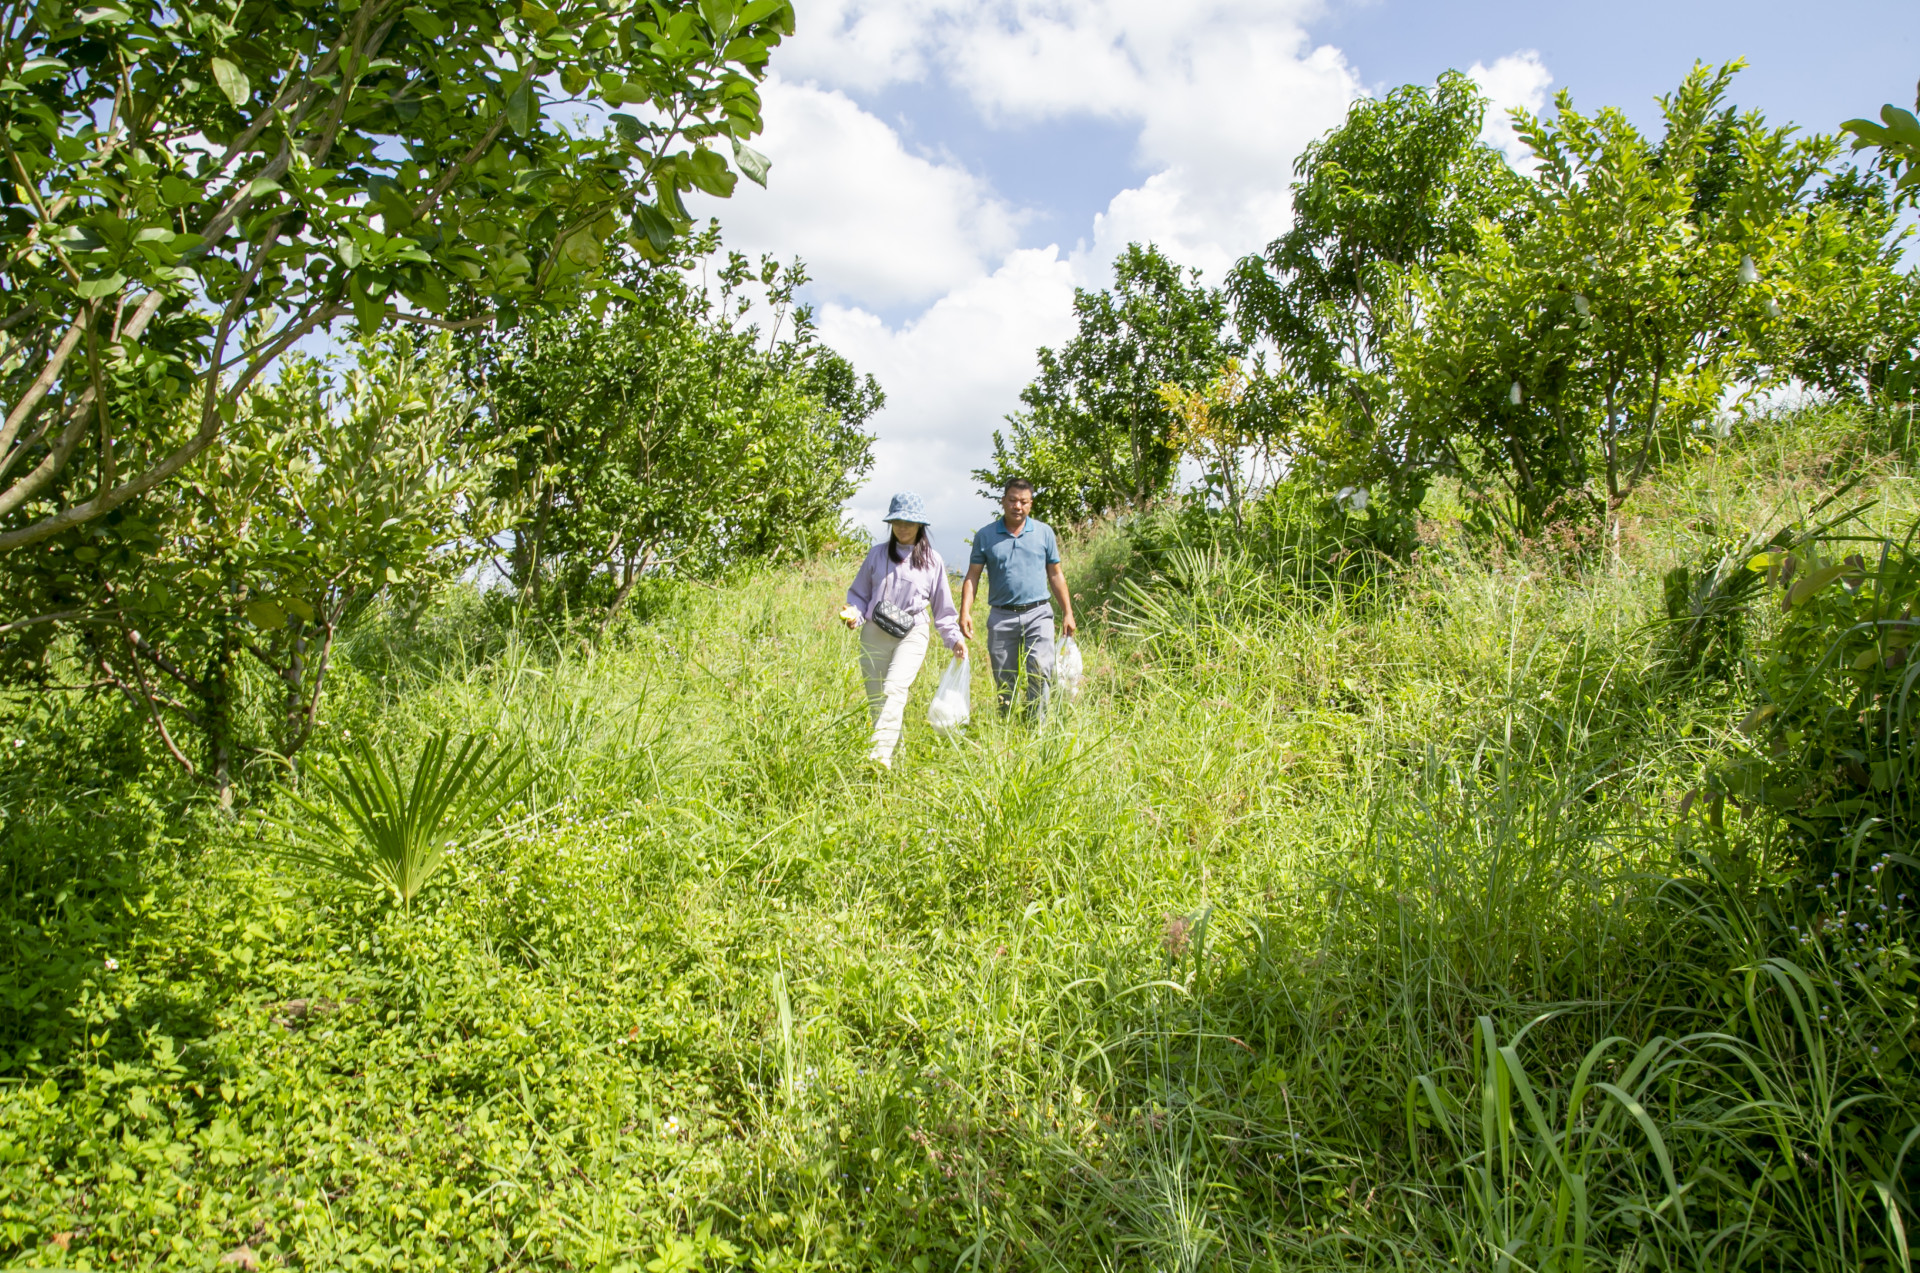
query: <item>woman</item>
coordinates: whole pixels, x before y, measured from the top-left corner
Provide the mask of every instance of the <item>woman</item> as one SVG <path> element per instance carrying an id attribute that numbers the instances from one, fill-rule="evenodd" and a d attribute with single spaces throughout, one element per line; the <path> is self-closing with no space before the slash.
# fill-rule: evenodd
<path id="1" fill-rule="evenodd" d="M 891 532 L 886 542 L 871 549 L 847 593 L 841 620 L 861 632 L 863 672 L 874 724 L 869 759 L 888 768 L 901 731 L 906 702 L 927 650 L 931 625 L 960 660 L 968 657 L 943 560 L 929 540 L 923 501 L 916 494 L 905 492 L 893 496 L 887 517 Z M 889 634 L 888 626 L 904 629 L 900 635 Z M 926 618 L 931 603 L 932 625 Z"/>

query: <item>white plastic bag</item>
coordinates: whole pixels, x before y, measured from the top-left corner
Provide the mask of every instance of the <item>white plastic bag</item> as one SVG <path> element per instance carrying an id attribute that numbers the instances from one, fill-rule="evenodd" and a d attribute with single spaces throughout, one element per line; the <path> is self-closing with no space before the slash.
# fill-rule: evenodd
<path id="1" fill-rule="evenodd" d="M 937 730 L 944 732 L 959 728 L 970 721 L 970 663 L 963 659 L 954 659 L 942 674 L 928 712 L 929 723 Z"/>
<path id="2" fill-rule="evenodd" d="M 1082 655 L 1074 638 L 1070 636 L 1063 639 L 1056 654 L 1054 679 L 1063 693 L 1071 700 L 1077 697 L 1081 689 L 1084 672 Z"/>

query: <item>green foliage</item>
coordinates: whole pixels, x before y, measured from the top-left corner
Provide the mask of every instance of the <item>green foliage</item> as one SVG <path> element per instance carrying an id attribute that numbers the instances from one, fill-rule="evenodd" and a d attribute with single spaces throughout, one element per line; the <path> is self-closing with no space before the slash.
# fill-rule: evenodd
<path id="1" fill-rule="evenodd" d="M 1162 385 L 1197 390 L 1214 379 L 1236 350 L 1224 331 L 1225 303 L 1219 292 L 1201 286 L 1197 270 L 1187 276 L 1156 248 L 1135 243 L 1116 260 L 1114 288 L 1098 292 L 1075 289 L 1076 335 L 1059 350 L 1039 349 L 1040 376 L 1022 391 L 1023 411 L 1007 417 L 1011 435 L 996 430 L 993 466 L 973 473 L 985 493 L 996 500 L 1006 481 L 1021 476 L 1035 484 L 1035 515 L 1067 524 L 1100 514 L 1143 507 L 1170 491 L 1181 452 L 1178 414 L 1161 396 Z"/>
<path id="2" fill-rule="evenodd" d="M 308 775 L 331 799 L 331 804 L 296 794 L 289 796 L 301 815 L 279 822 L 285 841 L 273 847 L 274 855 L 379 893 L 408 908 L 446 864 L 450 853 L 475 851 L 502 833 L 491 824 L 507 807 L 524 798 L 531 780 L 521 757 L 512 751 L 489 752 L 488 741 L 471 735 L 455 746 L 448 733 L 431 736 L 408 774 L 388 744 L 376 745 L 364 737 L 338 760 L 337 773 L 322 767 Z"/>
<path id="3" fill-rule="evenodd" d="M 236 400 L 304 335 L 350 315 L 365 338 L 396 321 L 455 326 L 566 302 L 596 285 L 608 246 L 624 241 L 657 256 L 691 226 L 681 193 L 730 194 L 739 171 L 763 182 L 767 163 L 744 144 L 761 128 L 757 83 L 794 17 L 786 0 L 578 0 L 557 11 L 530 0 L 204 5 L 125 2 L 76 7 L 48 3 L 14 10 L 0 44 L 0 118 L 9 169 L 4 198 L 5 398 L 12 405 L 0 430 L 0 552 L 29 545 L 98 518 L 172 479 L 234 426 Z M 567 101 L 631 107 L 601 136 L 575 136 L 554 117 Z"/>
<path id="4" fill-rule="evenodd" d="M 25 552 L 1 558 L 11 605 L 41 618 L 4 635 L 9 677 L 25 684 L 57 684 L 66 640 L 82 673 L 134 704 L 182 766 L 226 788 L 237 763 L 262 753 L 291 759 L 312 735 L 336 641 L 343 626 L 383 592 L 419 605 L 471 564 L 476 550 L 462 536 L 484 539 L 500 527 L 499 511 L 482 497 L 500 458 L 498 444 L 472 430 L 473 404 L 454 373 L 445 338 L 420 346 L 403 336 L 360 348 L 356 364 L 341 376 L 325 364 L 292 358 L 272 385 L 257 386 L 241 400 L 229 442 L 189 465 L 171 485 Z"/>
<path id="5" fill-rule="evenodd" d="M 1397 346 L 1407 430 L 1490 498 L 1486 505 L 1512 533 L 1534 537 L 1551 521 L 1608 517 L 1672 448 L 1696 444 L 1731 392 L 1749 394 L 1797 374 L 1819 374 L 1824 387 L 1841 391 L 1866 382 L 1911 332 L 1888 317 L 1911 310 L 1912 288 L 1897 272 L 1900 239 L 1885 211 L 1859 212 L 1814 198 L 1815 183 L 1837 154 L 1834 139 L 1767 127 L 1760 114 L 1721 107 L 1736 64 L 1713 71 L 1701 66 L 1661 105 L 1667 131 L 1657 141 L 1643 136 L 1615 109 L 1582 116 L 1563 91 L 1552 123 L 1523 118 L 1521 132 L 1541 163 L 1523 220 L 1507 231 L 1486 227 L 1475 250 L 1449 257 L 1438 274 L 1408 277 L 1420 321 L 1402 327 Z M 1813 332 L 1824 342 L 1820 356 L 1802 357 Z"/>
<path id="6" fill-rule="evenodd" d="M 1877 165 L 1895 180 L 1899 199 L 1910 204 L 1920 200 L 1920 121 L 1914 113 L 1888 103 L 1882 106 L 1880 123 L 1864 119 L 1852 119 L 1842 125 L 1843 130 L 1854 136 L 1852 150 L 1874 149 L 1878 151 Z M 1916 92 L 1916 109 L 1920 109 L 1920 92 Z"/>
<path id="7" fill-rule="evenodd" d="M 1918 522 L 1897 538 L 1845 532 L 1838 523 L 1772 552 L 1754 555 L 1746 566 L 1753 577 L 1778 586 L 1785 618 L 1756 676 L 1763 700 L 1742 724 L 1752 746 L 1715 781 L 1718 792 L 1778 809 L 1798 832 L 1812 873 L 1853 872 L 1889 848 L 1905 854 L 1915 841 L 1915 794 L 1920 785 L 1913 731 L 1920 709 L 1912 694 L 1920 665 L 1910 658 L 1920 626 L 1913 613 L 1920 600 L 1920 556 L 1915 549 Z"/>
<path id="8" fill-rule="evenodd" d="M 1301 153 L 1292 190 L 1294 224 L 1286 234 L 1235 266 L 1228 284 L 1241 332 L 1251 340 L 1272 342 L 1279 357 L 1267 370 L 1265 425 L 1273 443 L 1323 487 L 1376 487 L 1391 508 L 1418 505 L 1432 460 L 1416 437 L 1396 425 L 1395 336 L 1410 319 L 1400 302 L 1406 272 L 1431 268 L 1448 255 L 1473 252 L 1482 226 L 1503 229 L 1517 223 L 1525 205 L 1525 184 L 1480 137 L 1487 102 L 1467 76 L 1448 71 L 1431 90 L 1411 84 L 1354 104 L 1344 122 Z"/>
<path id="9" fill-rule="evenodd" d="M 756 270 L 737 252 L 715 271 L 717 288 L 709 292 L 705 275 L 720 241 L 711 229 L 664 265 L 631 262 L 617 273 L 627 299 L 604 310 L 577 311 L 501 334 L 478 346 L 493 404 L 488 426 L 514 454 L 501 487 L 521 510 L 505 572 L 521 600 L 533 610 L 602 610 L 604 631 L 643 579 L 660 575 L 706 579 L 744 563 L 800 557 L 839 528 L 840 509 L 872 461 L 865 420 L 885 402 L 878 384 L 816 341 L 808 309 L 793 302 L 805 272 L 764 260 Z M 757 300 L 772 314 L 772 332 L 747 320 Z"/>

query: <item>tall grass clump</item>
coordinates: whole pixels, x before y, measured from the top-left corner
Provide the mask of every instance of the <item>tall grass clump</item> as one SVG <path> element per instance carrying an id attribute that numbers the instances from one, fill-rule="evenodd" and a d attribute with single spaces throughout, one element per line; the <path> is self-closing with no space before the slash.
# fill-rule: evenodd
<path id="1" fill-rule="evenodd" d="M 0 1253 L 15 1266 L 287 1266 L 847 1269 L 1907 1269 L 1918 1165 L 1912 847 L 1856 819 L 1818 870 L 1808 847 L 1832 825 L 1736 785 L 1753 757 L 1850 782 L 1844 758 L 1779 749 L 1750 718 L 1784 682 L 1768 662 L 1814 619 L 1877 603 L 1864 566 L 1801 611 L 1763 568 L 1721 607 L 1715 565 L 1756 534 L 1762 550 L 1849 555 L 1774 533 L 1819 527 L 1818 503 L 1851 479 L 1849 533 L 1898 537 L 1917 510 L 1875 426 L 1820 412 L 1733 437 L 1662 478 L 1597 551 L 1479 540 L 1441 518 L 1422 526 L 1418 561 L 1286 548 L 1182 529 L 1098 528 L 1068 552 L 1090 619 L 1087 689 L 1036 730 L 983 713 L 958 737 L 926 728 L 924 675 L 894 773 L 861 769 L 866 723 L 852 642 L 831 616 L 854 562 L 826 559 L 685 596 L 608 645 L 489 621 L 481 603 L 408 622 L 375 615 L 349 637 L 325 746 L 350 757 L 367 737 L 409 756 L 429 738 L 486 735 L 526 750 L 526 816 L 445 865 L 408 908 L 371 904 L 326 874 L 261 856 L 252 823 L 184 815 L 185 797 L 104 752 L 103 780 L 38 764 L 64 737 L 109 737 L 83 704 L 57 722 L 12 706 L 4 824 L 7 996 L 0 1004 Z M 1675 595 L 1719 626 L 1691 643 Z"/>

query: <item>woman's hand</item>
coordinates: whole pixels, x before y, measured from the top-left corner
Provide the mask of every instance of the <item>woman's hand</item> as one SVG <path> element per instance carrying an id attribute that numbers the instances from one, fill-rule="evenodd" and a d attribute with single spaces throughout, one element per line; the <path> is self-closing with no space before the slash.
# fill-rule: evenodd
<path id="1" fill-rule="evenodd" d="M 849 605 L 843 608 L 837 616 L 850 630 L 857 629 L 861 621 L 861 616 L 853 606 Z"/>

